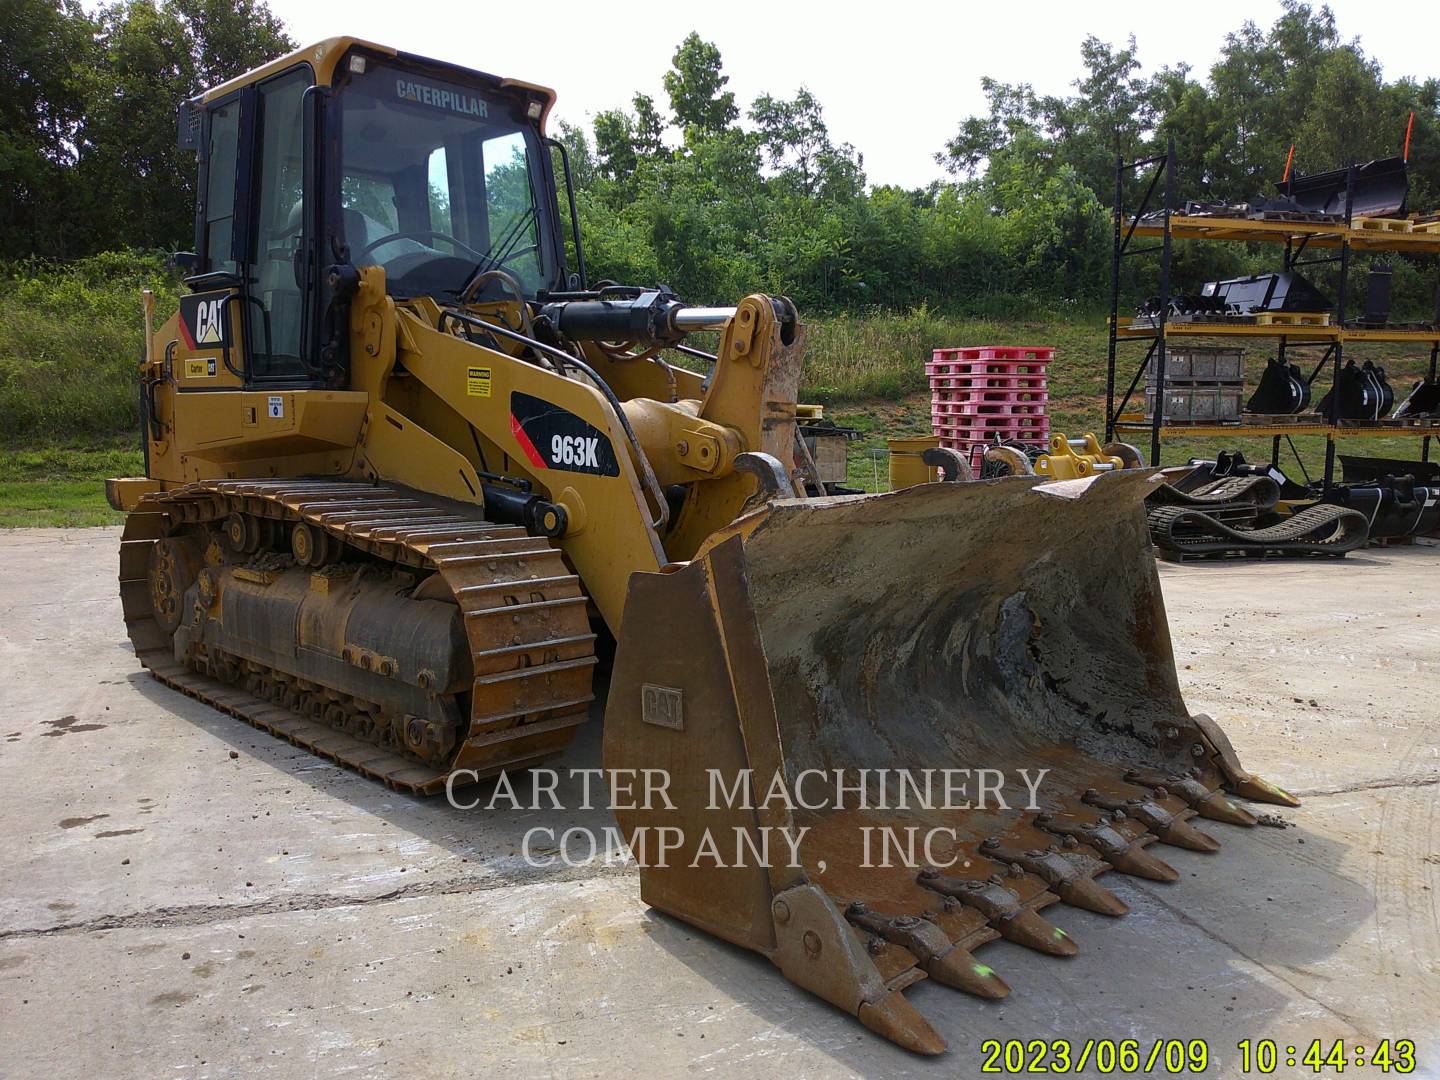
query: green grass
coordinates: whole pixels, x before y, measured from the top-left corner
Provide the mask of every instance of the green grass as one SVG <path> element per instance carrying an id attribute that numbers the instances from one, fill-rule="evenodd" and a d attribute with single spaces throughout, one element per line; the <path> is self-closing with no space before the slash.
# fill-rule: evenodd
<path id="1" fill-rule="evenodd" d="M 156 292 L 155 324 L 159 324 L 176 309 L 179 281 L 165 271 L 160 255 L 137 253 L 108 253 L 58 267 L 35 262 L 0 265 L 0 443 L 44 447 L 65 439 L 106 437 L 138 426 L 138 366 L 143 340 L 142 289 Z"/>
<path id="2" fill-rule="evenodd" d="M 82 443 L 53 445 L 38 449 L 24 449 L 12 446 L 0 449 L 0 528 L 36 526 L 89 526 L 118 524 L 123 516 L 111 510 L 104 497 L 104 480 L 109 477 L 143 475 L 143 456 L 138 447 L 138 436 L 119 436 Z"/>
<path id="3" fill-rule="evenodd" d="M 1080 314 L 1005 321 L 947 316 L 922 308 L 910 312 L 859 317 L 843 315 L 811 323 L 807 329 L 806 363 L 802 378 L 802 400 L 841 407 L 861 402 L 900 400 L 929 389 L 924 364 L 935 348 L 978 345 L 1045 345 L 1057 347 L 1057 361 L 1050 369 L 1051 399 L 1070 400 L 1104 393 L 1106 339 L 1100 314 Z"/>

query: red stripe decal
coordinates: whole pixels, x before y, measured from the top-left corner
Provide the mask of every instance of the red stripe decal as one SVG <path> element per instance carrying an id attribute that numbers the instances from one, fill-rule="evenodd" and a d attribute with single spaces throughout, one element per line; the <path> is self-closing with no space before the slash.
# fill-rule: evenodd
<path id="1" fill-rule="evenodd" d="M 196 343 L 183 313 L 179 320 L 179 324 L 181 332 L 186 348 L 190 351 L 196 351 L 197 347 Z"/>
<path id="2" fill-rule="evenodd" d="M 539 468 L 548 468 L 546 461 L 538 451 L 524 430 L 519 420 L 512 413 L 510 420 L 512 434 L 522 450 L 533 465 Z"/>

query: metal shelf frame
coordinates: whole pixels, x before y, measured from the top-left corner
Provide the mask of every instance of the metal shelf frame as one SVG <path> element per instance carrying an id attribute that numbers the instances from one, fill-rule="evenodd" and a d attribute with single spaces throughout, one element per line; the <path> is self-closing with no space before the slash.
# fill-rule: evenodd
<path id="1" fill-rule="evenodd" d="M 1323 435 L 1327 442 L 1323 482 L 1326 492 L 1335 484 L 1336 439 L 1372 436 L 1413 435 L 1422 437 L 1421 460 L 1429 461 L 1431 438 L 1440 440 L 1440 424 L 1398 425 L 1386 420 L 1370 422 L 1339 419 L 1339 394 L 1332 393 L 1327 415 L 1312 422 L 1266 422 L 1204 425 L 1164 423 L 1167 340 L 1172 337 L 1276 338 L 1278 360 L 1284 362 L 1290 349 L 1323 348 L 1307 381 L 1313 384 L 1328 364 L 1331 389 L 1338 385 L 1346 342 L 1430 344 L 1428 378 L 1434 382 L 1440 357 L 1440 328 L 1419 331 L 1353 328 L 1346 327 L 1352 250 L 1440 254 L 1440 231 L 1403 233 L 1357 228 L 1351 214 L 1357 165 L 1349 165 L 1345 219 L 1334 223 L 1187 216 L 1175 213 L 1175 142 L 1170 137 L 1164 154 L 1128 162 L 1116 158 L 1107 356 L 1106 441 L 1117 433 L 1150 433 L 1149 464 L 1159 465 L 1163 437 L 1215 437 L 1264 434 L 1272 437 L 1271 465 L 1278 465 L 1282 441 L 1296 435 Z M 1175 239 L 1283 243 L 1283 270 L 1325 262 L 1339 263 L 1339 290 L 1332 326 L 1187 322 L 1171 323 L 1169 315 L 1173 246 Z M 1119 316 L 1120 270 L 1124 258 L 1159 251 L 1159 313 L 1151 325 L 1138 325 Z M 1154 363 L 1156 412 L 1149 421 L 1137 422 L 1124 412 L 1150 365 Z M 1136 340 L 1149 343 L 1123 394 L 1116 400 L 1118 345 Z M 1151 169 L 1143 196 L 1132 214 L 1124 212 L 1125 177 Z M 1160 244 L 1132 248 L 1136 236 L 1159 238 Z M 1140 220 L 1152 210 L 1161 210 L 1160 223 Z M 1310 248 L 1328 249 L 1327 255 L 1305 257 Z"/>

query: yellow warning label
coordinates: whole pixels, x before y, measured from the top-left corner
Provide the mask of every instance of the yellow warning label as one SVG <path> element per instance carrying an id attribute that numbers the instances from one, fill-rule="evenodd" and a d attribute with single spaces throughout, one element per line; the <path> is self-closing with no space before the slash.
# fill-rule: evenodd
<path id="1" fill-rule="evenodd" d="M 206 359 L 186 359 L 185 364 L 185 378 L 197 378 L 214 377 L 216 373 L 216 362 L 214 358 Z"/>
<path id="2" fill-rule="evenodd" d="M 488 367 L 476 367 L 472 366 L 467 369 L 466 391 L 468 396 L 483 397 L 487 398 L 491 397 L 492 378 L 492 369 Z"/>

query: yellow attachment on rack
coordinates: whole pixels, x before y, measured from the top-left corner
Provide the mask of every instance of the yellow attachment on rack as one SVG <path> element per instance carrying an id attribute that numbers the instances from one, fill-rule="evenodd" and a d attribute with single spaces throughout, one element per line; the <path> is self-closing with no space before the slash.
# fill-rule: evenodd
<path id="1" fill-rule="evenodd" d="M 1117 471 L 1125 467 L 1122 458 L 1105 454 L 1094 433 L 1087 433 L 1080 439 L 1069 439 L 1062 433 L 1055 433 L 1049 439 L 1048 452 L 1037 459 L 1034 464 L 1035 474 L 1057 479 L 1074 479 L 1091 476 L 1101 472 Z"/>

